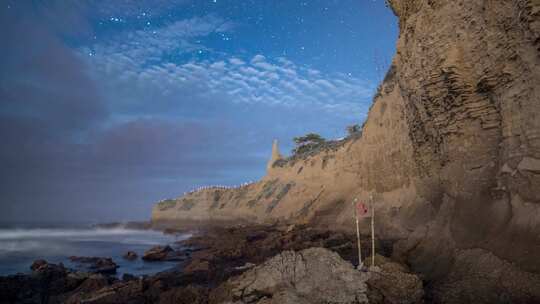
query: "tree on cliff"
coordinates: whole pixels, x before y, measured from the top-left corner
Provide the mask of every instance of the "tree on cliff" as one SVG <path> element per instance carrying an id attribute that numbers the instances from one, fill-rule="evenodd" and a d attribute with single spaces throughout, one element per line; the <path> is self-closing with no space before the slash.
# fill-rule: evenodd
<path id="1" fill-rule="evenodd" d="M 352 136 L 361 133 L 362 128 L 361 127 L 359 124 L 352 124 L 354 125 L 350 125 L 346 127 L 349 136 Z"/>
<path id="2" fill-rule="evenodd" d="M 303 136 L 298 137 L 294 137 L 293 140 L 295 142 L 296 146 L 293 150 L 293 154 L 301 154 L 310 151 L 315 148 L 325 143 L 325 139 L 318 134 L 314 133 L 310 133 Z"/>

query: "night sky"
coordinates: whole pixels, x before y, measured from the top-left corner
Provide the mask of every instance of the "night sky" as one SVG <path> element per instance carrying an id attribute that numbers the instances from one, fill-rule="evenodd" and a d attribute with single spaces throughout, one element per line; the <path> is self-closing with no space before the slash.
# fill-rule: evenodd
<path id="1" fill-rule="evenodd" d="M 397 36 L 397 20 L 383 0 L 259 1 L 222 0 L 124 1 L 1 1 L 0 11 L 0 221 L 107 221 L 149 218 L 152 202 L 177 195 L 201 185 L 234 185 L 263 177 L 273 138 L 279 138 L 282 152 L 288 154 L 292 147 L 292 137 L 315 131 L 327 138 L 344 137 L 346 125 L 363 123 L 378 83 L 391 62 Z"/>

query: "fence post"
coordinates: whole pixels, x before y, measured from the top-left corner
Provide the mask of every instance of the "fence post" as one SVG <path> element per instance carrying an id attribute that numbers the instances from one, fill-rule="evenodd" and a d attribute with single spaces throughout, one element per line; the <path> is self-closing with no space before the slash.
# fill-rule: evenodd
<path id="1" fill-rule="evenodd" d="M 358 265 L 357 269 L 359 269 L 359 270 L 363 268 L 363 264 L 361 254 L 361 246 L 359 228 L 359 223 L 357 205 L 357 199 L 356 197 L 353 201 L 353 211 L 355 215 L 356 229 L 357 240 L 358 250 Z"/>

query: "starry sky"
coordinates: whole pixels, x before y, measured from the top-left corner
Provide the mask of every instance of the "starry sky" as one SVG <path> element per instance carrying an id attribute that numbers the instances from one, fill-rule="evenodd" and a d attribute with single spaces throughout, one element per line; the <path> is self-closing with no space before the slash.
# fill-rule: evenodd
<path id="1" fill-rule="evenodd" d="M 389 67 L 398 33 L 397 20 L 383 0 L 323 0 L 305 1 L 221 0 L 15 1 L 6 0 L 0 4 L 0 156 L 0 221 L 51 221 L 66 220 L 98 222 L 149 218 L 152 203 L 204 185 L 234 185 L 263 177 L 273 138 L 279 139 L 282 153 L 287 154 L 292 148 L 292 137 L 315 131 L 328 139 L 344 137 L 346 125 L 364 121 L 377 85 Z"/>

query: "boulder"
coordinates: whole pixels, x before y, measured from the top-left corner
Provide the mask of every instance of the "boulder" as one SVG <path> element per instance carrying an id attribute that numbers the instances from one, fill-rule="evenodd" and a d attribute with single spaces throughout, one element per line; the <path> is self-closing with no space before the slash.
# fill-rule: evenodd
<path id="1" fill-rule="evenodd" d="M 182 261 L 187 258 L 186 254 L 180 252 L 176 252 L 174 249 L 169 246 L 155 246 L 150 249 L 143 254 L 142 259 L 146 261 Z"/>
<path id="2" fill-rule="evenodd" d="M 148 261 L 161 261 L 166 259 L 169 254 L 169 253 L 173 252 L 173 249 L 169 246 L 157 246 L 153 247 L 147 251 L 146 251 L 142 257 L 143 260 Z"/>
<path id="3" fill-rule="evenodd" d="M 122 280 L 125 281 L 130 281 L 139 279 L 137 277 L 133 275 L 128 273 L 124 273 L 122 276 Z"/>
<path id="4" fill-rule="evenodd" d="M 48 263 L 47 261 L 42 259 L 37 259 L 39 260 L 35 260 L 32 264 L 31 267 L 30 267 L 32 271 L 37 271 L 43 267 L 45 267 Z"/>
<path id="5" fill-rule="evenodd" d="M 116 270 L 119 266 L 110 258 L 94 257 L 85 257 L 71 256 L 70 259 L 73 262 L 78 263 L 85 266 L 87 270 L 94 273 L 109 274 L 115 274 Z"/>
<path id="6" fill-rule="evenodd" d="M 370 303 L 398 303 L 402 304 L 415 303 L 421 303 L 424 295 L 422 280 L 415 274 L 411 273 L 408 268 L 404 265 L 393 262 L 388 259 L 378 255 L 376 257 L 376 265 L 369 268 L 370 277 L 367 283 L 368 289 L 367 293 Z"/>
<path id="7" fill-rule="evenodd" d="M 61 264 L 55 264 L 49 263 L 44 260 L 37 260 L 32 264 L 31 269 L 33 270 L 32 274 L 22 274 L 12 275 L 4 277 L 0 277 L 0 303 L 58 303 L 62 302 L 62 294 L 70 290 L 72 286 L 67 278 L 69 271 Z"/>
<path id="8" fill-rule="evenodd" d="M 159 299 L 159 304 L 204 304 L 208 303 L 208 298 L 209 290 L 204 287 L 193 285 L 189 285 L 185 287 L 177 287 L 167 291 L 160 294 Z"/>
<path id="9" fill-rule="evenodd" d="M 146 303 L 140 282 L 136 281 L 130 281 L 126 282 L 120 281 L 91 292 L 79 292 L 72 295 L 65 303 L 70 304 L 77 304 L 81 303 L 90 304 L 105 304 L 128 303 L 133 304 Z"/>
<path id="10" fill-rule="evenodd" d="M 368 299 L 366 295 L 367 288 L 365 282 L 369 279 L 369 274 L 355 270 L 351 264 L 341 258 L 338 254 L 323 248 L 310 248 L 298 252 L 292 251 L 285 251 L 236 277 L 231 278 L 213 291 L 210 296 L 210 303 L 277 303 L 281 304 L 294 303 L 367 303 Z"/>
<path id="11" fill-rule="evenodd" d="M 137 259 L 138 257 L 137 253 L 136 253 L 132 251 L 127 251 L 129 252 L 126 252 L 123 256 L 124 259 L 132 261 Z"/>

